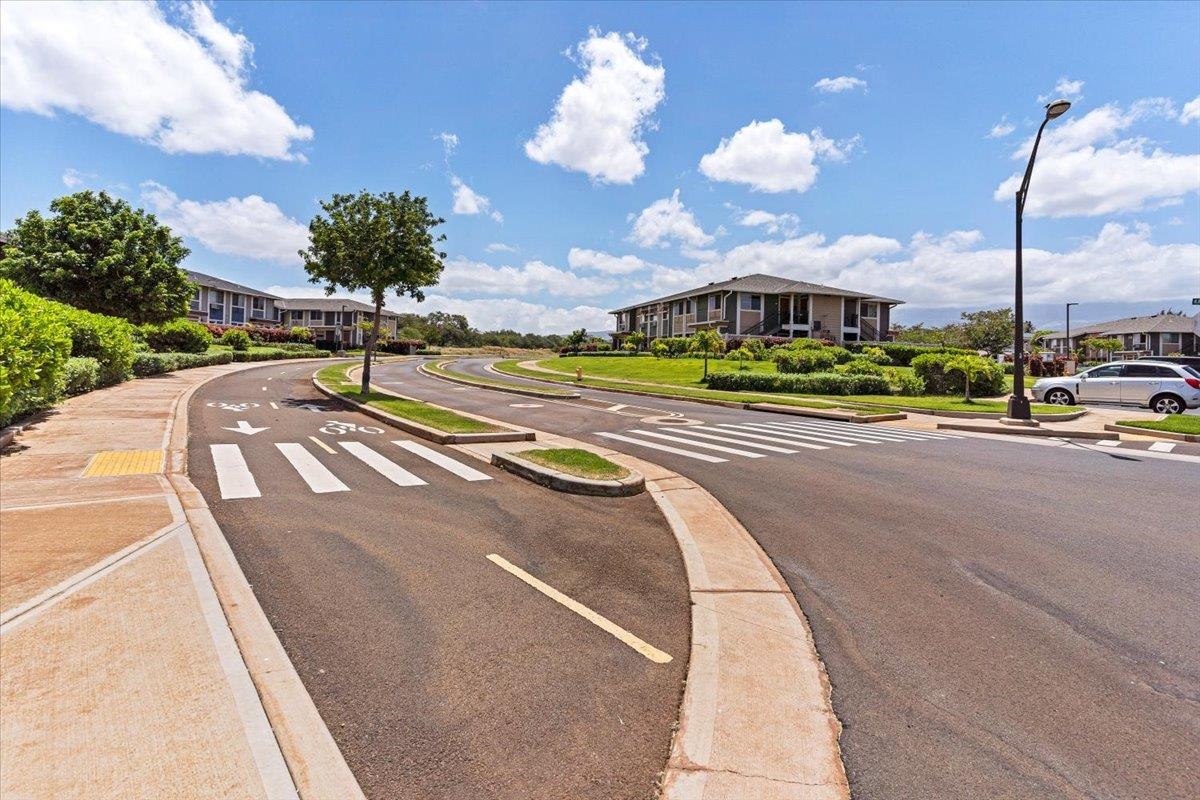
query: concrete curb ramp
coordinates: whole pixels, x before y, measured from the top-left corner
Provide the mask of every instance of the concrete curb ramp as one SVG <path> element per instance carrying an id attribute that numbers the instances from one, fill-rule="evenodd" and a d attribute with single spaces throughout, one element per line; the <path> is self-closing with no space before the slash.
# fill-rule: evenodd
<path id="1" fill-rule="evenodd" d="M 314 387 L 324 394 L 353 406 L 359 412 L 416 436 L 438 444 L 460 444 L 494 442 L 533 441 L 535 437 L 532 433 L 514 430 L 497 432 L 463 433 L 449 433 L 409 420 L 394 415 L 348 398 L 321 383 L 314 375 L 312 381 Z M 384 390 L 372 384 L 372 389 L 402 399 L 409 399 L 390 391 Z M 463 416 L 469 416 L 462 412 L 454 411 Z M 443 407 L 426 404 L 436 408 Z"/>
<path id="2" fill-rule="evenodd" d="M 608 480 L 589 479 L 554 470 L 507 453 L 494 452 L 491 456 L 491 464 L 538 484 L 561 492 L 593 496 L 616 497 L 626 497 L 643 493 L 646 489 L 644 476 L 633 470 L 625 478 Z"/>
<path id="3" fill-rule="evenodd" d="M 582 396 L 577 392 L 553 392 L 521 387 L 517 385 L 503 386 L 475 381 L 468 378 L 462 378 L 428 370 L 426 362 L 418 366 L 417 371 L 429 377 L 468 386 L 511 394 L 542 399 L 576 399 Z M 445 366 L 453 361 L 440 362 L 438 366 Z"/>
<path id="4" fill-rule="evenodd" d="M 1108 423 L 1103 428 L 1108 431 L 1155 437 L 1193 443 L 1200 442 L 1200 436 L 1193 434 L 1187 434 L 1170 431 L 1165 431 Z"/>

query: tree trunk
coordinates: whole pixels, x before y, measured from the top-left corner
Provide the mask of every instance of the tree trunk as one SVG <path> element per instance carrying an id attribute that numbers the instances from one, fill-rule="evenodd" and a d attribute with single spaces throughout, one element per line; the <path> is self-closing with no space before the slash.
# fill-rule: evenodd
<path id="1" fill-rule="evenodd" d="M 708 369 L 708 354 L 706 351 L 704 355 L 703 376 L 706 380 Z"/>
<path id="2" fill-rule="evenodd" d="M 364 365 L 362 373 L 361 394 L 366 395 L 369 391 L 371 372 L 371 364 L 373 352 L 378 338 L 383 299 L 381 294 L 376 294 L 375 299 L 375 308 L 372 329 L 364 350 Z"/>
<path id="3" fill-rule="evenodd" d="M 973 401 L 971 399 L 970 388 L 970 381 L 969 376 L 965 376 L 965 402 L 969 403 Z"/>

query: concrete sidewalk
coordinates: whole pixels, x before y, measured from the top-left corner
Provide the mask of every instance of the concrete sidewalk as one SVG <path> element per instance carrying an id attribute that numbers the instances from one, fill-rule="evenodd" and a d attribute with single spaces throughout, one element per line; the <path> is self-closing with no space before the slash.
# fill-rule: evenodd
<path id="1" fill-rule="evenodd" d="M 207 510 L 185 476 L 187 400 L 197 386 L 222 374 L 263 365 L 241 364 L 193 369 L 130 382 L 68 400 L 40 421 L 28 426 L 0 458 L 0 796 L 18 798 L 236 797 L 240 798 L 349 797 L 362 796 L 215 527 L 204 527 Z"/>

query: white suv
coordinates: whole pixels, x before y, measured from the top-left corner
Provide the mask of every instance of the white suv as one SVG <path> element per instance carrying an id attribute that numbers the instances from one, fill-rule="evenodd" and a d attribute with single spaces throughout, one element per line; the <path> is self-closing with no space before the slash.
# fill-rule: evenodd
<path id="1" fill-rule="evenodd" d="M 1039 379 L 1033 384 L 1032 393 L 1036 401 L 1059 405 L 1106 403 L 1145 407 L 1162 414 L 1181 413 L 1190 408 L 1200 408 L 1200 373 L 1189 366 L 1144 360 L 1112 362 L 1090 368 L 1073 376 Z"/>

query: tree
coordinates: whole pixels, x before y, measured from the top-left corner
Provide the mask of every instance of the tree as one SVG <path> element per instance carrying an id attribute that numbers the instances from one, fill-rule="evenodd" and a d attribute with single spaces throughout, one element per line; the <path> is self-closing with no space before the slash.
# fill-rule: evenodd
<path id="1" fill-rule="evenodd" d="M 136 324 L 165 322 L 184 316 L 195 288 L 178 266 L 190 252 L 168 227 L 159 224 L 154 216 L 104 192 L 85 191 L 55 199 L 50 205 L 51 215 L 45 218 L 37 209 L 29 212 L 8 232 L 0 261 L 0 275 L 35 294 L 93 312 L 124 318 Z"/>
<path id="2" fill-rule="evenodd" d="M 1122 340 L 1115 338 L 1089 338 L 1081 341 L 1082 347 L 1086 350 L 1102 352 L 1107 353 L 1110 358 L 1112 352 L 1119 349 L 1122 345 Z"/>
<path id="3" fill-rule="evenodd" d="M 965 381 L 965 402 L 969 403 L 973 402 L 970 391 L 971 382 L 987 372 L 991 364 L 985 359 L 976 356 L 960 355 L 947 360 L 943 368 L 943 372 L 959 372 L 963 374 Z"/>
<path id="4" fill-rule="evenodd" d="M 639 331 L 629 333 L 625 340 L 630 344 L 634 345 L 635 349 L 640 350 L 646 341 L 646 333 Z"/>
<path id="5" fill-rule="evenodd" d="M 385 295 L 390 291 L 422 301 L 425 297 L 422 288 L 438 283 L 446 254 L 437 250 L 436 243 L 446 240 L 444 234 L 435 236 L 432 230 L 445 221 L 429 212 L 426 198 L 412 195 L 407 191 L 400 195 L 390 192 L 375 195 L 363 190 L 356 195 L 337 194 L 320 205 L 325 214 L 314 217 L 309 226 L 310 246 L 299 252 L 312 283 L 324 283 L 326 294 L 331 296 L 339 287 L 351 292 L 369 290 L 374 306 L 373 326 L 365 348 L 361 393 L 369 393 L 371 357 L 379 335 L 379 323 Z"/>
<path id="6" fill-rule="evenodd" d="M 585 328 L 574 330 L 565 338 L 564 343 L 568 348 L 577 349 L 582 346 L 587 337 L 587 332 Z"/>
<path id="7" fill-rule="evenodd" d="M 1004 308 L 995 310 L 984 310 L 973 312 L 963 312 L 960 316 L 963 345 L 969 349 L 991 353 L 1001 352 L 1012 343 L 1014 336 L 1015 317 L 1011 308 Z"/>
<path id="8" fill-rule="evenodd" d="M 724 352 L 725 342 L 720 333 L 710 327 L 699 331 L 690 338 L 689 351 L 703 353 L 704 359 L 703 379 L 707 380 L 708 368 L 708 360 L 710 355 L 718 355 Z"/>

